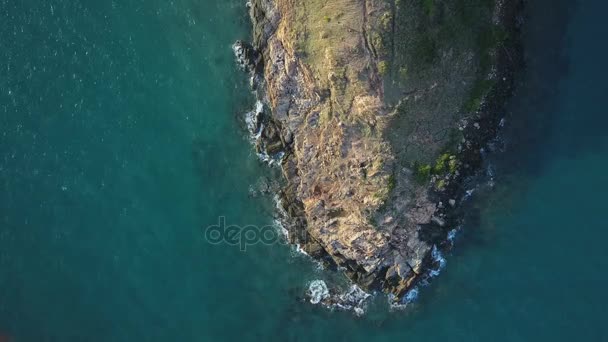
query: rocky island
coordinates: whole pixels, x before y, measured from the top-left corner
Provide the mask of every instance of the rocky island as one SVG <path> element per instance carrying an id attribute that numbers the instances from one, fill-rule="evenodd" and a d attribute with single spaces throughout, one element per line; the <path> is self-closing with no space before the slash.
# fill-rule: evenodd
<path id="1" fill-rule="evenodd" d="M 285 181 L 279 197 L 290 242 L 297 244 L 308 254 L 343 272 L 356 284 L 365 290 L 382 290 L 398 300 L 438 268 L 436 252 L 449 247 L 449 235 L 462 219 L 460 205 L 466 193 L 465 183 L 474 178 L 481 168 L 484 148 L 495 137 L 502 122 L 504 103 L 513 91 L 514 74 L 521 65 L 519 34 L 522 0 L 253 0 L 248 4 L 254 28 L 253 42 L 238 41 L 234 47 L 239 63 L 252 74 L 252 83 L 258 99 L 258 107 L 248 122 L 258 153 L 266 159 L 280 164 Z"/>

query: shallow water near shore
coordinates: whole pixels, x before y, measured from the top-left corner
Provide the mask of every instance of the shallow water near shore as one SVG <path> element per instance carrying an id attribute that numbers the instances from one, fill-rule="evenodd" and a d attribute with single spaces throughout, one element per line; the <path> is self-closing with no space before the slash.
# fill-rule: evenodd
<path id="1" fill-rule="evenodd" d="M 245 76 L 235 69 L 231 48 L 232 41 L 249 37 L 249 22 L 242 1 L 204 1 L 200 0 L 99 2 L 49 2 L 0 0 L 0 213 L 0 335 L 12 336 L 15 341 L 161 341 L 252 340 L 297 341 L 322 340 L 526 341 L 607 340 L 608 295 L 605 290 L 608 253 L 603 243 L 608 237 L 605 220 L 608 158 L 607 118 L 604 107 L 607 49 L 600 41 L 608 32 L 603 17 L 608 5 L 601 1 L 529 1 L 525 27 L 527 69 L 520 79 L 521 86 L 505 112 L 505 152 L 488 156 L 496 184 L 491 192 L 480 191 L 470 200 L 467 220 L 441 274 L 429 286 L 421 289 L 417 300 L 404 311 L 390 311 L 383 296 L 375 295 L 364 316 L 316 307 L 299 299 L 310 281 L 331 277 L 315 264 L 286 245 L 250 245 L 242 252 L 239 247 L 206 242 L 204 230 L 224 216 L 228 225 L 273 225 L 274 204 L 271 197 L 250 197 L 249 188 L 270 172 L 257 158 L 247 140 L 243 115 L 253 104 Z"/>

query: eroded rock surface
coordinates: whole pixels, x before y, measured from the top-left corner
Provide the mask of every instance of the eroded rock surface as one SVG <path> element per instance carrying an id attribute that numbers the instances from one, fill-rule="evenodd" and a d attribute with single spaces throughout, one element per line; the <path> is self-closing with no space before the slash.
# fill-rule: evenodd
<path id="1" fill-rule="evenodd" d="M 260 130 L 257 151 L 271 156 L 281 154 L 281 165 L 287 185 L 281 192 L 281 207 L 290 219 L 290 238 L 312 256 L 334 264 L 364 289 L 380 288 L 399 298 L 433 267 L 432 247 L 445 241 L 454 221 L 452 213 L 460 192 L 458 185 L 479 166 L 478 149 L 496 134 L 496 113 L 510 89 L 512 67 L 501 67 L 501 48 L 508 52 L 505 41 L 481 51 L 476 44 L 455 47 L 439 33 L 429 38 L 423 31 L 449 29 L 448 25 L 466 25 L 458 6 L 468 0 L 454 0 L 450 5 L 431 0 L 432 7 L 424 7 L 421 1 L 349 0 L 254 0 L 249 4 L 254 26 L 253 45 L 238 41 L 234 50 L 243 68 L 263 77 L 258 86 L 258 98 L 272 110 L 263 123 L 255 124 Z M 502 1 L 476 0 L 484 4 L 483 16 L 476 19 L 488 22 L 466 34 L 469 39 L 481 39 L 488 32 L 494 40 L 495 30 L 514 31 L 515 6 L 507 7 Z M 404 36 L 411 48 L 397 48 Z M 479 90 L 479 83 L 492 83 L 492 88 Z M 471 129 L 469 123 L 484 127 Z M 412 6 L 406 12 L 402 6 Z"/>

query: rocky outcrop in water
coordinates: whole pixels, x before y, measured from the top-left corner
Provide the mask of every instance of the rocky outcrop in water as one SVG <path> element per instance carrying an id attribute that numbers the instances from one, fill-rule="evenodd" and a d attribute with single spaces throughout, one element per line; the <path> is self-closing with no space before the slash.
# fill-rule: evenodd
<path id="1" fill-rule="evenodd" d="M 252 73 L 260 107 L 268 107 L 271 111 L 255 110 L 249 126 L 257 140 L 256 149 L 265 159 L 280 162 L 286 184 L 279 194 L 290 239 L 310 255 L 336 267 L 364 289 L 381 289 L 399 298 L 440 265 L 432 252 L 445 245 L 450 231 L 459 220 L 458 203 L 463 194 L 462 183 L 480 168 L 482 147 L 497 134 L 502 106 L 512 90 L 512 75 L 519 65 L 516 21 L 520 4 L 515 0 L 390 1 L 378 0 L 253 0 L 249 5 L 254 27 L 254 43 L 236 42 L 234 49 L 240 65 Z"/>

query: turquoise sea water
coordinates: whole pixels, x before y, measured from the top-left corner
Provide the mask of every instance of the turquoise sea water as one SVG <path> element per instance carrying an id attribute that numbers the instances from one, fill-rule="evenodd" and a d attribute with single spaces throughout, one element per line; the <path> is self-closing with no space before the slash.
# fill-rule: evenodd
<path id="1" fill-rule="evenodd" d="M 248 188 L 270 172 L 257 161 L 243 131 L 242 114 L 252 105 L 244 76 L 235 70 L 230 45 L 236 39 L 249 37 L 249 24 L 242 1 L 181 0 L 73 1 L 0 0 L 0 335 L 12 336 L 15 341 L 198 341 L 245 340 L 303 341 L 315 340 L 510 341 L 608 340 L 608 294 L 604 291 L 608 266 L 606 211 L 608 148 L 605 108 L 608 49 L 602 39 L 608 32 L 603 16 L 608 7 L 604 1 L 529 1 L 525 34 L 528 68 L 521 78 L 521 87 L 506 111 L 506 152 L 489 157 L 496 185 L 490 193 L 480 191 L 470 204 L 469 216 L 443 273 L 428 287 L 422 290 L 418 301 L 403 312 L 389 312 L 381 297 L 374 298 L 366 315 L 359 318 L 344 312 L 330 312 L 298 300 L 307 282 L 329 276 L 285 245 L 255 245 L 242 252 L 237 246 L 212 245 L 204 240 L 203 230 L 224 215 L 229 225 L 271 225 L 273 210 L 270 198 L 250 198 Z"/>

